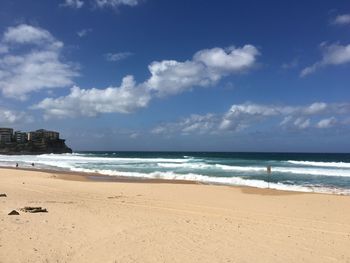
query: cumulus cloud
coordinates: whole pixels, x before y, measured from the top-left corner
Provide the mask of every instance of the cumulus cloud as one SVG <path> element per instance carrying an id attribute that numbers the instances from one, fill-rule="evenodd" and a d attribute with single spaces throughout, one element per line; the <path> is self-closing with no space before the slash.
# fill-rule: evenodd
<path id="1" fill-rule="evenodd" d="M 294 122 L 295 127 L 299 128 L 300 129 L 304 129 L 309 127 L 310 125 L 310 119 L 302 118 L 304 117 L 298 117 L 300 118 L 296 118 Z"/>
<path id="2" fill-rule="evenodd" d="M 339 113 L 347 104 L 327 104 L 323 102 L 316 102 L 309 105 L 301 106 L 277 105 L 265 105 L 252 103 L 248 103 L 233 105 L 231 107 L 223 116 L 219 128 L 225 130 L 239 130 L 249 126 L 253 122 L 258 122 L 269 118 L 278 117 L 283 117 L 281 124 L 282 126 L 293 123 L 293 126 L 302 129 L 306 128 L 310 126 L 310 120 L 306 117 L 314 115 L 325 114 L 329 112 L 335 112 Z"/>
<path id="3" fill-rule="evenodd" d="M 105 57 L 107 61 L 115 62 L 126 59 L 127 58 L 133 55 L 133 53 L 129 52 L 119 52 L 117 53 L 109 53 L 105 54 Z"/>
<path id="4" fill-rule="evenodd" d="M 111 87 L 104 89 L 81 89 L 77 87 L 72 89 L 69 95 L 55 99 L 48 98 L 39 103 L 35 108 L 44 110 L 47 117 L 63 117 L 83 115 L 84 116 L 94 116 L 100 113 L 110 112 L 125 113 L 129 113 L 141 108 L 147 107 L 152 98 L 174 95 L 196 87 L 204 87 L 213 84 L 225 76 L 240 72 L 247 70 L 255 65 L 256 58 L 259 54 L 258 50 L 249 44 L 241 48 L 230 48 L 225 50 L 220 48 L 201 50 L 194 55 L 192 60 L 181 62 L 173 60 L 166 60 L 158 62 L 154 62 L 149 65 L 150 77 L 139 85 L 135 83 L 132 76 L 125 77 L 121 87 Z M 110 59 L 119 59 L 126 55 L 117 54 L 113 54 L 117 56 L 110 55 Z M 75 105 L 79 105 L 78 110 L 75 109 Z"/>
<path id="5" fill-rule="evenodd" d="M 190 61 L 182 62 L 178 62 L 174 60 L 167 60 L 165 61 L 157 62 L 153 62 L 149 67 L 149 71 L 151 72 L 151 76 L 146 83 L 150 90 L 154 91 L 161 96 L 173 95 L 185 91 L 186 89 L 190 89 L 194 86 L 207 86 L 212 82 L 209 76 L 205 72 L 205 67 L 201 64 L 194 63 Z"/>
<path id="6" fill-rule="evenodd" d="M 24 112 L 20 111 L 15 111 L 3 108 L 0 108 L 0 126 L 8 125 L 11 124 L 27 122 L 31 122 L 33 120 L 32 116 L 29 115 Z"/>
<path id="7" fill-rule="evenodd" d="M 326 118 L 321 120 L 317 123 L 317 127 L 320 128 L 329 128 L 335 125 L 337 122 L 336 118 L 332 117 L 328 118 Z"/>
<path id="8" fill-rule="evenodd" d="M 145 83 L 150 90 L 156 91 L 159 96 L 164 96 L 177 94 L 196 86 L 204 87 L 215 84 L 219 80 L 228 75 L 241 72 L 248 69 L 252 68 L 255 64 L 259 52 L 253 45 L 246 45 L 241 48 L 236 48 L 232 47 L 228 49 L 217 48 L 201 50 L 196 53 L 191 60 L 180 62 L 173 60 L 166 60 L 158 62 L 154 62 L 149 65 L 149 69 L 151 76 Z"/>
<path id="9" fill-rule="evenodd" d="M 84 2 L 85 1 L 79 0 L 65 0 L 63 4 L 61 5 L 67 7 L 80 9 L 82 6 L 83 8 Z"/>
<path id="10" fill-rule="evenodd" d="M 45 117 L 51 117 L 64 118 L 68 117 L 87 116 L 92 117 L 102 113 L 129 113 L 137 109 L 146 107 L 150 100 L 150 95 L 146 92 L 142 86 L 137 86 L 132 76 L 125 76 L 120 87 L 109 87 L 105 89 L 81 89 L 76 86 L 72 88 L 69 95 L 54 99 L 50 98 L 45 99 L 33 107 L 35 109 L 41 109 L 45 111 Z"/>
<path id="11" fill-rule="evenodd" d="M 312 115 L 321 113 L 327 110 L 330 106 L 327 104 L 323 102 L 317 102 L 310 104 L 310 105 L 303 108 L 302 112 L 307 115 Z"/>
<path id="12" fill-rule="evenodd" d="M 151 133 L 156 134 L 163 134 L 178 133 L 183 135 L 187 135 L 193 133 L 205 134 L 206 133 L 215 133 L 215 129 L 218 125 L 220 120 L 217 115 L 213 114 L 199 115 L 194 114 L 189 117 L 184 118 L 177 122 L 171 123 L 165 123 L 158 126 L 151 130 Z"/>
<path id="13" fill-rule="evenodd" d="M 51 34 L 46 30 L 28 25 L 24 24 L 22 24 L 15 27 L 9 27 L 4 34 L 3 38 L 3 42 L 5 43 L 26 44 L 33 44 L 40 45 L 44 42 L 46 43 L 53 44 L 53 47 L 59 47 L 63 44 L 55 40 Z"/>
<path id="14" fill-rule="evenodd" d="M 301 77 L 304 77 L 315 72 L 317 70 L 324 67 L 332 65 L 338 65 L 345 64 L 350 62 L 350 44 L 348 45 L 333 44 L 329 45 L 328 45 L 324 43 L 321 45 L 322 57 L 321 61 L 319 61 L 310 66 L 303 69 L 300 74 Z"/>
<path id="15" fill-rule="evenodd" d="M 221 130 L 240 130 L 245 128 L 250 125 L 251 121 L 258 121 L 268 116 L 273 116 L 281 114 L 281 108 L 277 107 L 274 107 L 266 105 L 262 105 L 250 103 L 246 103 L 244 104 L 232 105 L 230 109 L 222 116 L 222 119 L 218 128 Z"/>
<path id="16" fill-rule="evenodd" d="M 273 126 L 277 125 L 283 128 L 298 130 L 302 130 L 310 128 L 328 128 L 333 126 L 338 123 L 334 117 L 326 117 L 327 115 L 334 114 L 347 116 L 350 112 L 350 103 L 337 103 L 329 104 L 321 102 L 313 103 L 309 105 L 300 106 L 282 105 L 269 105 L 250 103 L 249 102 L 242 104 L 233 104 L 228 111 L 222 114 L 213 114 L 209 113 L 204 115 L 192 115 L 175 122 L 163 123 L 153 128 L 151 132 L 154 134 L 170 135 L 175 133 L 184 135 L 191 134 L 215 134 L 225 132 L 235 132 L 243 130 L 253 126 L 257 129 L 260 127 Z"/>
<path id="17" fill-rule="evenodd" d="M 339 25 L 346 25 L 350 24 L 350 14 L 341 14 L 343 15 L 339 15 L 335 17 L 335 18 L 332 22 L 332 24 Z"/>
<path id="18" fill-rule="evenodd" d="M 194 55 L 194 61 L 201 62 L 209 68 L 207 69 L 211 72 L 221 74 L 228 72 L 234 72 L 241 71 L 252 66 L 256 60 L 256 56 L 260 54 L 254 46 L 250 45 L 246 45 L 241 48 L 230 47 L 225 50 L 221 48 L 215 48 L 202 50 L 198 52 Z"/>
<path id="19" fill-rule="evenodd" d="M 7 49 L 0 56 L 0 89 L 4 96 L 19 99 L 26 99 L 28 93 L 45 89 L 49 89 L 68 86 L 73 84 L 73 77 L 79 75 L 71 64 L 63 61 L 61 57 L 61 51 L 63 47 L 63 43 L 55 39 L 48 31 L 41 28 L 30 26 L 31 25 L 22 24 L 15 27 L 8 28 L 4 34 L 1 41 L 1 45 Z"/>

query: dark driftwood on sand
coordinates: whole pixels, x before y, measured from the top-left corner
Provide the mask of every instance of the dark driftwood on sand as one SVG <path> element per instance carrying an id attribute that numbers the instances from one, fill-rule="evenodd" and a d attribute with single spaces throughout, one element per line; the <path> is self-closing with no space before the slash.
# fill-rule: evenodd
<path id="1" fill-rule="evenodd" d="M 3 193 L 2 194 L 1 192 L 0 197 L 7 197 L 7 195 Z"/>
<path id="2" fill-rule="evenodd" d="M 38 207 L 26 207 L 19 209 L 24 212 L 35 213 L 44 212 L 44 213 L 48 212 L 46 208 Z"/>

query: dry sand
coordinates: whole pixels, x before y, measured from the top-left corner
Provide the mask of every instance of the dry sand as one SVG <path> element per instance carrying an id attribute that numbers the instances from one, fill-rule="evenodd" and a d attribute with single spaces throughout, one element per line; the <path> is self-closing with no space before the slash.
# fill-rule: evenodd
<path id="1" fill-rule="evenodd" d="M 0 193 L 6 193 L 8 197 L 0 197 L 0 262 L 170 262 L 350 262 L 350 196 L 298 193 L 235 187 L 192 184 L 108 182 L 94 182 L 86 180 L 80 176 L 73 175 L 69 178 L 81 180 L 63 180 L 62 175 L 45 172 L 4 169 L 0 169 Z M 26 206 L 41 206 L 48 209 L 48 213 L 31 214 L 22 212 L 17 216 L 6 215 L 11 211 Z"/>

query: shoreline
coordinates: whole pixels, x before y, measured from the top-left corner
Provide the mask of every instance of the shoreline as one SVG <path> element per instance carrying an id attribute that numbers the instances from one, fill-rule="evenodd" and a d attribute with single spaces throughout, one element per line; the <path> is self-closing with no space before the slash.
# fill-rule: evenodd
<path id="1" fill-rule="evenodd" d="M 46 172 L 35 170 L 0 168 L 0 192 L 7 195 L 0 198 L 0 262 L 126 262 L 176 262 L 256 262 L 260 263 L 281 262 L 350 262 L 350 210 L 350 196 L 282 191 L 249 187 L 197 184 L 178 184 L 171 181 L 163 183 L 139 180 L 112 182 L 90 180 L 85 176 L 69 173 Z M 47 209 L 46 213 L 25 213 L 19 209 L 30 206 Z M 12 210 L 19 211 L 19 215 L 7 215 Z"/>
<path id="2" fill-rule="evenodd" d="M 313 156 L 294 156 L 266 159 L 266 155 L 246 157 L 248 161 L 235 161 L 237 156 L 223 153 L 219 156 L 214 155 L 192 156 L 187 156 L 183 153 L 172 153 L 172 155 L 159 155 L 155 153 L 147 154 L 121 154 L 117 155 L 106 152 L 102 154 L 86 153 L 73 153 L 78 156 L 68 155 L 39 156 L 35 158 L 27 157 L 1 158 L 2 165 L 13 166 L 18 162 L 21 168 L 60 173 L 65 173 L 68 179 L 72 177 L 66 174 L 75 174 L 81 180 L 135 182 L 157 182 L 162 183 L 205 184 L 250 187 L 262 189 L 273 189 L 282 191 L 344 195 L 350 195 L 350 173 L 347 164 L 343 164 L 345 156 L 329 156 L 329 162 L 313 161 L 318 159 Z M 268 176 L 267 167 L 272 167 L 272 176 Z M 35 163 L 35 167 L 30 166 L 33 160 Z M 292 161 L 301 159 L 307 161 Z M 334 163 L 335 158 L 339 161 Z"/>
<path id="3" fill-rule="evenodd" d="M 163 183 L 186 184 L 206 184 L 204 183 L 195 181 L 187 180 L 181 180 L 173 179 L 175 180 L 165 179 L 147 178 L 137 177 L 117 176 L 101 175 L 103 174 L 86 172 L 69 171 L 50 169 L 35 169 L 37 168 L 12 167 L 0 166 L 0 170 L 3 169 L 19 170 L 45 173 L 58 175 L 58 179 L 78 181 L 104 182 L 112 182 L 135 183 Z"/>
<path id="4" fill-rule="evenodd" d="M 201 185 L 229 187 L 239 189 L 243 192 L 252 194 L 269 195 L 284 195 L 307 194 L 333 195 L 346 196 L 350 196 L 345 194 L 339 193 L 324 192 L 310 191 L 311 192 L 292 190 L 283 190 L 271 188 L 262 188 L 250 186 L 242 185 L 235 185 L 195 181 L 191 180 L 166 179 L 146 178 L 138 177 L 116 176 L 103 175 L 98 173 L 79 172 L 73 171 L 68 171 L 49 169 L 23 168 L 25 167 L 12 167 L 0 166 L 0 171 L 4 169 L 29 171 L 53 175 L 55 178 L 64 180 L 73 181 L 96 182 L 119 183 L 138 183 L 159 184 L 196 185 Z"/>

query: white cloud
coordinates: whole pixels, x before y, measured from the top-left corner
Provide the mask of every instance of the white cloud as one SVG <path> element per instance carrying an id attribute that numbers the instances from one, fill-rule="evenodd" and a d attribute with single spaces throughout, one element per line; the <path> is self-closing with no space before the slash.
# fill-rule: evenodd
<path id="1" fill-rule="evenodd" d="M 45 89 L 49 89 L 68 86 L 73 84 L 72 78 L 79 75 L 70 63 L 63 62 L 61 58 L 61 51 L 63 46 L 62 42 L 58 41 L 46 30 L 28 25 L 23 24 L 18 26 L 8 28 L 3 36 L 1 44 L 6 47 L 8 52 L 0 55 L 0 89 L 4 96 L 19 99 L 26 99 L 28 93 Z"/>
<path id="2" fill-rule="evenodd" d="M 318 62 L 317 62 L 310 66 L 303 69 L 300 74 L 301 77 L 304 77 L 315 72 L 317 70 L 323 67 L 325 67 L 331 65 L 338 65 L 345 64 L 350 62 L 350 44 L 348 45 L 333 44 L 329 45 L 323 43 L 322 45 L 321 43 L 322 56 L 322 60 Z"/>
<path id="3" fill-rule="evenodd" d="M 258 121 L 267 117 L 268 116 L 273 116 L 281 114 L 281 108 L 267 105 L 262 105 L 250 103 L 246 103 L 244 104 L 232 105 L 228 112 L 223 115 L 222 120 L 220 124 L 219 129 L 224 130 L 240 130 L 250 125 L 250 123 L 254 121 Z"/>
<path id="4" fill-rule="evenodd" d="M 318 122 L 317 125 L 318 128 L 329 128 L 335 125 L 337 121 L 336 122 L 336 118 L 332 117 L 324 119 L 323 119 Z"/>
<path id="5" fill-rule="evenodd" d="M 338 15 L 332 22 L 333 24 L 338 25 L 343 25 L 350 24 L 350 14 L 345 14 L 341 15 Z"/>
<path id="6" fill-rule="evenodd" d="M 65 0 L 65 2 L 61 5 L 64 6 L 74 8 L 80 9 L 82 6 L 83 8 L 84 2 L 85 1 L 79 0 Z"/>
<path id="7" fill-rule="evenodd" d="M 178 133 L 183 135 L 187 135 L 193 133 L 203 134 L 208 133 L 215 133 L 216 129 L 218 128 L 220 119 L 216 115 L 212 114 L 200 115 L 194 114 L 189 117 L 181 119 L 179 122 L 169 123 L 165 123 L 156 127 L 150 131 L 151 133 L 160 135 L 169 135 L 174 133 Z"/>
<path id="8" fill-rule="evenodd" d="M 105 55 L 106 60 L 110 61 L 115 62 L 126 59 L 127 58 L 133 55 L 133 53 L 129 52 L 120 52 L 118 53 L 109 53 Z"/>
<path id="9" fill-rule="evenodd" d="M 129 136 L 129 138 L 134 139 L 136 139 L 140 137 L 140 133 L 136 132 L 132 132 Z"/>
<path id="10" fill-rule="evenodd" d="M 296 118 L 294 122 L 295 127 L 299 128 L 300 129 L 304 129 L 309 127 L 310 125 L 310 119 L 302 118 L 304 117 L 298 117 L 300 118 Z"/>
<path id="11" fill-rule="evenodd" d="M 348 116 L 350 113 L 350 103 L 337 103 L 329 104 L 317 102 L 309 105 L 299 106 L 284 105 L 282 106 L 257 104 L 248 102 L 243 104 L 238 104 L 232 105 L 228 111 L 222 114 L 213 114 L 209 113 L 204 115 L 192 115 L 175 122 L 163 123 L 154 128 L 151 132 L 155 134 L 162 134 L 164 135 L 179 134 L 185 135 L 190 134 L 214 134 L 226 132 L 236 132 L 247 128 L 253 126 L 257 129 L 262 129 L 262 127 L 271 127 L 279 124 L 280 127 L 296 130 L 302 130 L 308 128 L 328 128 L 338 123 L 334 117 L 325 117 L 330 114 L 338 114 L 338 118 L 342 115 Z M 345 121 L 341 122 L 345 125 Z"/>
<path id="12" fill-rule="evenodd" d="M 27 122 L 31 122 L 33 120 L 32 116 L 29 115 L 24 112 L 18 111 L 9 110 L 9 109 L 0 108 L 0 126 L 8 125 L 11 124 Z"/>
<path id="13" fill-rule="evenodd" d="M 280 126 L 287 126 L 290 122 L 291 124 L 292 119 L 293 121 L 293 116 L 286 116 L 286 118 L 285 116 L 281 122 L 280 121 Z"/>
<path id="14" fill-rule="evenodd" d="M 85 37 L 88 33 L 92 32 L 92 29 L 90 28 L 86 28 L 88 29 L 83 29 L 77 32 L 77 35 L 80 37 Z"/>
<path id="15" fill-rule="evenodd" d="M 128 6 L 133 7 L 138 5 L 142 0 L 91 0 L 87 1 L 83 0 L 65 0 L 61 5 L 61 6 L 79 9 L 83 7 L 85 3 L 89 3 L 91 6 L 99 8 L 111 8 L 116 9 L 121 6 Z"/>
<path id="16" fill-rule="evenodd" d="M 167 60 L 159 62 L 154 62 L 149 66 L 149 70 L 151 73 L 151 77 L 147 80 L 146 84 L 149 88 L 151 90 L 155 91 L 159 96 L 163 96 L 174 95 L 182 92 L 189 89 L 193 88 L 193 86 L 207 86 L 213 82 L 210 77 L 210 76 L 206 74 L 204 65 L 190 61 L 183 62 L 179 62 L 172 60 Z"/>
<path id="17" fill-rule="evenodd" d="M 333 44 L 331 45 L 323 45 L 323 49 L 324 51 L 323 56 L 322 63 L 326 65 L 337 65 L 346 63 L 350 62 L 350 44 L 345 46 L 337 44 Z"/>
<path id="18" fill-rule="evenodd" d="M 192 60 L 188 60 L 184 62 L 180 62 L 173 60 L 166 60 L 158 62 L 154 62 L 149 65 L 149 71 L 151 72 L 151 76 L 145 83 L 150 90 L 156 91 L 159 96 L 164 96 L 177 94 L 196 86 L 204 87 L 214 84 L 225 76 L 243 71 L 251 68 L 255 65 L 256 59 L 259 54 L 258 50 L 253 45 L 246 45 L 241 48 L 236 48 L 232 47 L 226 50 L 219 48 L 201 50 L 194 55 Z"/>
<path id="19" fill-rule="evenodd" d="M 198 115 L 194 114 L 189 117 L 181 119 L 177 122 L 169 123 L 164 123 L 156 127 L 152 131 L 151 133 L 168 135 L 173 133 L 177 133 L 185 135 L 190 134 L 214 134 L 226 131 L 238 131 L 247 127 L 253 123 L 268 117 L 269 116 L 273 116 L 279 114 L 279 111 L 267 105 L 263 105 L 248 103 L 242 104 L 232 105 L 230 109 L 224 114 L 213 114 L 209 113 L 204 115 Z"/>
<path id="20" fill-rule="evenodd" d="M 287 115 L 282 121 L 279 125 L 286 127 L 296 127 L 301 129 L 311 127 L 311 122 L 310 117 L 317 116 L 324 116 L 337 114 L 338 115 L 345 115 L 350 114 L 350 103 L 332 103 L 328 104 L 323 102 L 316 102 L 309 105 L 304 106 L 290 107 L 289 113 L 285 112 Z M 336 124 L 334 117 L 328 117 L 318 121 L 313 127 L 320 128 L 325 128 L 325 125 L 329 125 L 329 127 Z"/>
<path id="21" fill-rule="evenodd" d="M 139 4 L 140 2 L 140 0 L 95 0 L 96 5 L 100 8 L 110 7 L 115 8 L 116 8 L 123 5 L 130 6 L 135 6 Z"/>
<path id="22" fill-rule="evenodd" d="M 315 102 L 317 103 L 313 103 L 306 107 L 304 107 L 303 112 L 308 115 L 312 115 L 321 113 L 325 111 L 329 106 L 329 105 L 323 102 Z"/>
<path id="23" fill-rule="evenodd" d="M 220 75 L 227 73 L 236 72 L 241 71 L 252 66 L 255 62 L 256 58 L 259 54 L 258 50 L 252 45 L 246 45 L 240 48 L 231 47 L 225 50 L 221 48 L 206 49 L 198 52 L 194 55 L 194 61 L 198 62 L 202 62 L 207 67 L 210 72 L 216 73 Z"/>
<path id="24" fill-rule="evenodd" d="M 142 86 L 137 86 L 132 76 L 125 76 L 120 87 L 109 87 L 105 89 L 81 89 L 75 86 L 71 90 L 70 94 L 66 96 L 54 99 L 50 98 L 45 99 L 32 108 L 45 110 L 45 117 L 51 117 L 64 118 L 68 117 L 87 116 L 92 117 L 104 113 L 129 113 L 137 109 L 146 107 L 150 100 L 150 96 Z"/>
<path id="25" fill-rule="evenodd" d="M 218 48 L 198 51 L 192 60 L 181 62 L 173 60 L 166 60 L 159 62 L 154 62 L 149 65 L 149 69 L 151 73 L 151 77 L 142 83 L 136 85 L 132 76 L 125 77 L 121 87 L 112 87 L 104 89 L 81 89 L 77 87 L 73 88 L 68 96 L 62 97 L 55 99 L 47 98 L 34 107 L 44 110 L 47 117 L 54 117 L 94 116 L 100 113 L 108 112 L 129 113 L 141 108 L 146 107 L 152 98 L 181 93 L 196 86 L 206 86 L 214 83 L 225 76 L 246 70 L 253 67 L 258 53 L 257 49 L 250 45 L 247 45 L 242 48 L 232 48 L 225 50 Z M 121 59 L 124 55 L 118 54 L 109 58 L 112 59 Z M 79 105 L 78 110 L 75 109 L 75 105 Z M 132 85 L 127 85 L 123 83 L 132 83 Z"/>
<path id="26" fill-rule="evenodd" d="M 50 43 L 48 44 L 53 44 L 53 48 L 62 46 L 62 43 L 55 40 L 51 34 L 46 30 L 28 25 L 26 24 L 22 24 L 15 27 L 9 27 L 6 31 L 3 36 L 3 43 L 20 44 L 34 44 L 38 45 L 45 44 Z"/>

